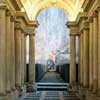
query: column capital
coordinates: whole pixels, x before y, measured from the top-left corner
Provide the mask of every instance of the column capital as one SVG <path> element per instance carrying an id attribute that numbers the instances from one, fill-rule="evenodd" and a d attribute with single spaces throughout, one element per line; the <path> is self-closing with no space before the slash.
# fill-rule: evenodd
<path id="1" fill-rule="evenodd" d="M 7 9 L 6 2 L 7 1 L 0 1 L 0 9 L 5 9 L 6 10 Z"/>
<path id="2" fill-rule="evenodd" d="M 98 15 L 97 11 L 96 10 L 93 14 L 93 18 L 97 17 Z"/>
<path id="3" fill-rule="evenodd" d="M 83 30 L 88 30 L 89 28 L 89 21 L 87 19 L 85 22 L 84 20 L 84 25 Z"/>
<path id="4" fill-rule="evenodd" d="M 96 11 L 99 12 L 100 12 L 100 7 L 97 7 Z"/>
<path id="5" fill-rule="evenodd" d="M 25 32 L 24 36 L 28 36 L 28 34 L 29 33 Z"/>
<path id="6" fill-rule="evenodd" d="M 79 35 L 83 34 L 83 29 L 80 29 L 78 32 Z"/>
<path id="7" fill-rule="evenodd" d="M 15 20 L 15 16 L 11 16 L 11 22 L 14 22 Z"/>
<path id="8" fill-rule="evenodd" d="M 33 33 L 28 33 L 29 36 L 35 36 L 35 32 L 31 32 Z"/>
<path id="9" fill-rule="evenodd" d="M 78 35 L 74 33 L 70 33 L 70 36 L 76 36 Z"/>
<path id="10" fill-rule="evenodd" d="M 22 34 L 26 34 L 26 31 L 24 27 L 21 27 Z"/>
<path id="11" fill-rule="evenodd" d="M 70 36 L 77 36 L 78 34 L 78 28 L 70 28 Z"/>
<path id="12" fill-rule="evenodd" d="M 12 11 L 8 10 L 7 9 L 6 16 L 11 16 L 11 12 Z"/>
<path id="13" fill-rule="evenodd" d="M 35 35 L 35 31 L 34 33 L 35 29 L 36 28 L 30 27 L 29 27 L 25 30 L 27 33 L 27 35 Z"/>
<path id="14" fill-rule="evenodd" d="M 20 29 L 21 31 L 21 23 L 20 22 L 16 22 L 15 25 L 15 29 Z"/>
<path id="15" fill-rule="evenodd" d="M 93 17 L 92 16 L 88 18 L 88 22 L 93 22 Z"/>

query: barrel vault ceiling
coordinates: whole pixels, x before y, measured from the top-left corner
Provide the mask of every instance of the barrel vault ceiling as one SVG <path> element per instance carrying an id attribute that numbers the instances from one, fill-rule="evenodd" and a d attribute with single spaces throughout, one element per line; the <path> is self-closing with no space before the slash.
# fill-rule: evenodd
<path id="1" fill-rule="evenodd" d="M 79 11 L 82 11 L 82 8 L 81 8 L 84 1 L 85 0 L 20 0 L 23 6 L 22 11 L 25 10 L 28 15 L 28 16 L 31 20 L 35 20 L 37 17 L 39 13 L 39 12 L 48 7 L 49 7 L 53 6 L 58 7 L 64 10 L 67 15 L 69 16 L 69 20 L 75 20 L 77 16 L 77 13 L 78 15 Z"/>

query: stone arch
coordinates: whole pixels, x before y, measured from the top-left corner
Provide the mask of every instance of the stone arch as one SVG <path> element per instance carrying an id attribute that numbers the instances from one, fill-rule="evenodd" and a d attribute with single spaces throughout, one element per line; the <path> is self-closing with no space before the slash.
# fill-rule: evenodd
<path id="1" fill-rule="evenodd" d="M 69 16 L 69 20 L 71 21 L 75 20 L 80 10 L 81 11 L 82 11 L 81 8 L 84 1 L 85 0 L 21 0 L 22 5 L 23 3 L 23 7 L 24 7 L 27 14 L 30 20 L 36 20 L 37 17 L 39 13 L 40 12 L 46 8 L 53 6 L 55 6 L 64 10 L 67 15 Z"/>
<path id="2" fill-rule="evenodd" d="M 64 10 L 65 12 L 69 17 L 70 18 L 72 18 L 73 6 L 73 4 L 71 2 L 67 3 L 66 3 L 63 1 L 59 0 L 59 2 L 55 3 L 49 2 L 51 1 L 44 0 L 44 1 L 35 6 L 32 11 L 33 12 L 32 17 L 33 20 L 36 20 L 37 17 L 40 12 L 46 8 L 53 6 L 57 7 Z"/>

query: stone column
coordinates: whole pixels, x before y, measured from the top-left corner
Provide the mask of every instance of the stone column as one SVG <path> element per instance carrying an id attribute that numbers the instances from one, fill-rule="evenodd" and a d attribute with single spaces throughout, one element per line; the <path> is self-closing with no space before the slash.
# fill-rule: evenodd
<path id="1" fill-rule="evenodd" d="M 11 28 L 10 26 L 11 32 L 11 37 L 10 35 L 11 39 L 11 57 L 12 69 L 11 67 L 12 72 L 10 73 L 12 73 L 11 78 L 11 84 L 12 88 L 11 86 L 12 90 L 15 90 L 15 29 L 14 25 L 15 27 L 14 21 L 15 23 L 15 19 L 12 15 L 11 20 Z"/>
<path id="2" fill-rule="evenodd" d="M 24 36 L 24 68 L 25 66 L 24 73 L 24 80 L 26 83 L 26 39 L 27 35 L 25 33 Z"/>
<path id="3" fill-rule="evenodd" d="M 93 21 L 91 17 L 89 20 L 89 90 L 92 90 L 93 86 Z"/>
<path id="4" fill-rule="evenodd" d="M 30 34 L 29 37 L 29 81 L 31 82 L 35 82 L 35 61 L 34 63 L 35 57 L 35 46 L 34 48 L 35 44 L 34 37 L 35 34 Z"/>
<path id="5" fill-rule="evenodd" d="M 11 72 L 12 68 L 11 69 L 12 66 L 11 59 L 12 61 L 11 56 L 11 28 L 10 30 L 11 24 L 10 20 L 11 16 L 11 12 L 9 11 L 7 11 L 6 16 L 6 65 L 7 77 L 6 75 L 7 79 L 6 77 L 7 81 L 7 93 L 10 93 L 11 91 L 11 78 L 12 74 L 11 76 L 12 70 Z"/>
<path id="6" fill-rule="evenodd" d="M 98 10 L 98 94 L 100 97 L 100 7 Z"/>
<path id="7" fill-rule="evenodd" d="M 70 83 L 71 85 L 75 85 L 76 83 L 76 51 L 75 40 L 75 36 L 76 35 L 72 34 L 70 36 Z"/>
<path id="8" fill-rule="evenodd" d="M 89 33 L 88 24 L 89 23 L 85 22 L 83 32 L 83 86 L 84 88 L 88 88 L 89 82 Z"/>
<path id="9" fill-rule="evenodd" d="M 81 48 L 80 46 L 81 50 L 80 53 L 81 51 L 80 56 L 80 62 L 81 70 L 80 68 L 81 72 L 81 77 L 80 84 L 83 85 L 83 32 L 81 32 L 80 35 L 80 44 Z"/>
<path id="10" fill-rule="evenodd" d="M 97 17 L 97 13 L 95 13 L 93 17 L 93 93 L 97 93 L 98 85 L 98 36 L 97 33 L 98 35 L 98 31 L 97 22 L 98 22 Z"/>
<path id="11" fill-rule="evenodd" d="M 21 85 L 21 76 L 22 68 L 21 70 L 22 65 L 21 62 L 22 64 L 21 60 L 22 62 L 21 55 L 21 33 L 22 35 L 21 31 L 20 22 L 16 22 L 16 26 L 14 27 L 16 27 L 15 34 L 15 80 L 16 78 L 15 83 L 17 88 L 20 89 Z"/>
<path id="12" fill-rule="evenodd" d="M 81 79 L 81 36 L 79 32 L 78 37 L 78 81 L 80 85 Z"/>
<path id="13" fill-rule="evenodd" d="M 21 77 L 22 76 L 21 78 L 23 86 L 24 84 L 24 73 L 25 69 L 23 68 L 25 68 L 24 64 L 25 66 L 24 57 L 24 34 L 25 34 L 22 30 L 21 39 L 21 55 L 22 53 L 21 57 L 22 55 L 21 59 L 22 67 L 21 65 L 22 70 L 21 75 L 22 73 Z"/>
<path id="14" fill-rule="evenodd" d="M 29 84 L 28 91 L 30 92 L 35 91 L 35 43 L 34 38 L 35 34 L 34 33 L 30 33 L 29 36 Z"/>
<path id="15" fill-rule="evenodd" d="M 6 24 L 5 19 L 6 21 L 6 15 L 5 17 L 6 13 L 6 7 L 5 3 L 3 3 L 1 4 L 0 5 L 0 80 L 3 80 L 1 81 L 0 82 L 0 100 L 1 98 L 1 97 L 6 95 L 6 78 L 5 80 L 6 74 L 6 61 L 5 63 L 6 59 L 5 56 L 6 58 Z M 1 3 L 1 0 L 0 2 Z"/>

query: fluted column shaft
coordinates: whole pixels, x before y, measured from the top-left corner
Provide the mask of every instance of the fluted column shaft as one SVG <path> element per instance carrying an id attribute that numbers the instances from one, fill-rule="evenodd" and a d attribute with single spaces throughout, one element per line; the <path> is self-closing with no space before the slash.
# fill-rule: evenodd
<path id="1" fill-rule="evenodd" d="M 11 92 L 11 72 L 12 74 L 11 70 L 13 69 L 11 69 L 12 65 L 11 59 L 12 61 L 11 56 L 11 31 L 10 26 L 11 28 L 11 22 L 10 21 L 11 15 L 10 11 L 7 11 L 6 18 L 6 67 L 7 77 L 6 75 L 7 79 L 7 92 Z"/>
<path id="2" fill-rule="evenodd" d="M 83 32 L 81 32 L 80 37 L 80 47 L 81 49 L 80 58 L 81 70 L 80 68 L 81 72 L 81 77 L 80 84 L 83 85 Z"/>
<path id="3" fill-rule="evenodd" d="M 5 59 L 6 55 L 6 23 L 5 25 L 6 21 L 5 23 L 6 18 L 5 14 L 6 16 L 6 9 L 4 5 L 0 5 L 0 80 L 3 80 L 1 81 L 0 82 L 0 94 L 1 96 L 6 94 L 6 78 L 5 80 L 6 74 L 6 61 L 5 63 L 6 57 Z"/>
<path id="4" fill-rule="evenodd" d="M 93 18 L 93 93 L 96 93 L 97 92 L 98 84 L 97 86 L 98 82 L 98 44 L 97 46 L 98 42 L 98 35 L 97 37 L 98 31 L 97 22 L 98 22 L 96 13 Z"/>
<path id="5" fill-rule="evenodd" d="M 79 51 L 78 55 L 79 59 L 78 57 L 78 82 L 81 83 L 81 35 L 79 33 L 78 38 L 78 53 Z"/>
<path id="6" fill-rule="evenodd" d="M 24 34 L 24 68 L 25 66 L 24 73 L 24 80 L 26 83 L 26 34 Z"/>
<path id="7" fill-rule="evenodd" d="M 93 22 L 92 18 L 90 19 L 89 20 L 89 90 L 92 90 L 93 86 Z"/>
<path id="8" fill-rule="evenodd" d="M 100 7 L 98 10 L 98 94 L 100 97 Z"/>
<path id="9" fill-rule="evenodd" d="M 20 26 L 19 28 L 20 24 L 19 22 L 17 26 L 16 25 L 16 29 L 15 32 L 16 30 L 15 35 L 15 65 L 16 63 L 15 69 L 16 73 L 15 71 L 15 78 L 16 80 L 15 81 L 17 82 L 15 83 L 17 87 L 20 87 L 21 85 L 21 70 L 22 72 L 21 67 L 22 67 L 21 60 L 21 30 Z"/>
<path id="10" fill-rule="evenodd" d="M 22 78 L 21 76 L 22 84 L 24 84 L 24 74 L 25 68 L 24 64 L 25 66 L 24 62 L 25 64 L 24 59 L 24 34 L 26 33 L 22 32 L 21 37 L 21 52 L 22 56 L 21 54 L 22 58 L 21 56 L 22 61 L 21 59 L 22 67 L 21 65 L 22 71 L 21 73 L 22 75 L 21 74 Z"/>
<path id="11" fill-rule="evenodd" d="M 35 47 L 34 34 L 30 34 L 29 37 L 29 81 L 33 83 L 34 81 L 35 83 Z"/>
<path id="12" fill-rule="evenodd" d="M 76 58 L 76 52 L 75 39 L 75 35 L 70 35 L 70 84 L 72 84 L 72 85 L 76 83 L 76 61 L 75 56 Z"/>
<path id="13" fill-rule="evenodd" d="M 10 26 L 11 32 L 11 37 L 10 35 L 11 39 L 11 58 L 12 66 L 11 71 L 12 69 L 11 82 L 12 90 L 15 90 L 15 23 L 14 25 L 15 21 L 15 19 L 12 15 L 11 20 L 11 28 Z"/>
<path id="14" fill-rule="evenodd" d="M 83 87 L 88 88 L 89 82 L 89 32 L 88 28 L 84 28 L 83 31 Z"/>

